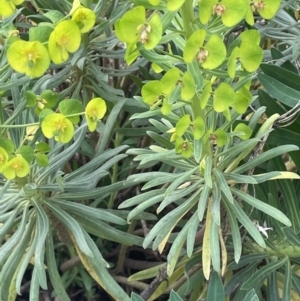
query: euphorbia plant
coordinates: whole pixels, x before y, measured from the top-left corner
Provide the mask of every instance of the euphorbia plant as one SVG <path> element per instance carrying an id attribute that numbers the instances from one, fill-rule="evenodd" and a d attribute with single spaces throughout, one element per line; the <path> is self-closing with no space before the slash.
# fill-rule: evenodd
<path id="1" fill-rule="evenodd" d="M 94 238 L 116 241 L 125 245 L 135 245 L 157 249 L 162 253 L 168 245 L 166 280 L 149 296 L 153 301 L 164 292 L 166 284 L 175 287 L 181 297 L 223 301 L 225 295 L 222 277 L 231 278 L 231 271 L 247 265 L 250 259 L 242 255 L 250 250 L 262 253 L 249 269 L 257 268 L 261 280 L 268 270 L 270 274 L 286 265 L 286 271 L 292 270 L 286 256 L 298 255 L 278 239 L 284 230 L 295 244 L 299 243 L 290 231 L 291 220 L 272 198 L 279 193 L 270 183 L 274 196 L 264 196 L 259 188 L 271 181 L 298 177 L 294 172 L 276 171 L 273 158 L 298 149 L 292 144 L 264 150 L 265 142 L 280 116 L 265 113 L 265 108 L 249 109 L 255 99 L 251 92 L 251 83 L 263 58 L 258 30 L 250 27 L 254 22 L 253 13 L 272 19 L 281 1 L 219 0 L 134 1 L 138 6 L 105 7 L 106 1 L 91 2 L 75 0 L 72 7 L 69 2 L 42 1 L 47 7 L 40 8 L 41 1 L 24 4 L 22 19 L 26 20 L 19 32 L 12 25 L 19 26 L 20 21 L 12 23 L 9 18 L 1 22 L 4 48 L 7 52 L 8 64 L 1 55 L 1 92 L 4 110 L 0 115 L 0 195 L 0 268 L 0 299 L 7 300 L 21 293 L 22 280 L 28 265 L 32 263 L 30 298 L 37 301 L 40 288 L 50 290 L 49 281 L 62 301 L 68 300 L 65 279 L 81 271 L 82 267 L 62 276 L 58 273 L 56 256 L 63 250 L 71 257 L 77 255 L 91 277 L 116 300 L 127 301 L 129 297 L 107 270 L 109 265 L 103 257 L 102 248 Z M 139 134 L 150 123 L 148 134 L 152 142 L 148 148 L 132 148 L 122 154 L 129 147 L 122 144 L 123 133 L 130 130 L 121 128 L 125 114 L 130 116 Z M 144 211 L 155 206 L 159 220 L 144 239 L 121 231 L 113 225 L 126 226 L 126 215 L 130 231 L 134 230 L 133 218 L 156 219 Z M 111 211 L 117 191 L 145 181 L 142 192 L 124 200 L 120 208 L 135 207 L 128 212 Z M 124 99 L 122 91 L 109 87 L 108 82 L 123 87 L 128 80 L 118 79 L 121 73 L 132 76 L 141 88 L 141 97 Z M 261 284 L 251 276 L 238 292 L 235 301 L 256 298 L 253 288 Z M 132 175 L 127 179 L 115 180 L 128 169 L 118 162 L 133 154 L 144 172 L 136 172 L 136 163 L 131 161 L 128 165 Z M 2 0 L 5 14 L 16 18 L 15 6 L 22 2 Z M 265 240 L 272 227 L 269 222 L 286 228 L 275 233 L 271 240 Z M 226 284 L 229 292 L 240 286 L 233 276 Z M 137 70 L 148 79 L 143 83 L 131 73 Z M 111 67 L 121 59 L 122 69 L 115 73 Z M 234 26 L 245 20 L 249 24 L 236 31 Z M 122 52 L 126 48 L 124 58 L 131 68 L 124 68 Z M 125 252 L 123 246 L 119 262 L 124 261 Z M 31 5 L 43 14 L 30 12 Z M 99 123 L 108 111 L 110 117 Z M 149 61 L 154 70 L 146 71 Z M 119 113 L 124 105 L 127 114 Z M 153 277 L 160 266 L 150 272 Z M 83 284 L 89 283 L 85 273 Z M 267 248 L 272 243 L 280 246 Z M 210 281 L 207 288 L 204 278 Z M 119 263 L 113 273 L 121 268 Z M 109 65 L 103 67 L 109 57 Z"/>
<path id="2" fill-rule="evenodd" d="M 261 127 L 258 123 L 264 112 L 264 107 L 249 115 L 248 122 L 241 116 L 249 114 L 248 108 L 254 99 L 250 91 L 250 85 L 263 58 L 259 33 L 254 29 L 245 29 L 232 44 L 224 42 L 234 25 L 245 19 L 250 23 L 249 10 L 256 9 L 271 18 L 280 6 L 278 0 L 271 9 L 268 2 L 222 0 L 224 1 L 204 0 L 196 4 L 200 19 L 196 17 L 193 1 L 188 0 L 178 6 L 179 12 L 174 19 L 167 19 L 168 7 L 161 8 L 166 31 L 160 42 L 165 43 L 164 50 L 157 43 L 149 48 L 140 48 L 139 34 L 133 35 L 130 41 L 120 36 L 122 19 L 117 23 L 116 32 L 128 46 L 127 50 L 137 47 L 142 55 L 164 71 L 158 79 L 145 81 L 138 99 L 151 107 L 151 112 L 134 115 L 135 119 L 151 117 L 150 122 L 157 130 L 148 132 L 154 143 L 147 149 L 130 149 L 128 153 L 137 156 L 133 159 L 139 162 L 141 169 L 162 162 L 162 168 L 157 173 L 147 172 L 129 177 L 134 180 L 143 180 L 147 183 L 141 188 L 146 191 L 123 202 L 119 208 L 126 208 L 134 206 L 127 218 L 128 222 L 137 214 L 156 204 L 158 215 L 172 203 L 173 207 L 154 226 L 145 238 L 144 247 L 150 246 L 163 252 L 167 243 L 171 243 L 167 261 L 167 271 L 170 281 L 176 282 L 183 273 L 179 261 L 188 262 L 190 257 L 191 266 L 196 252 L 200 252 L 202 259 L 199 269 L 204 275 L 206 279 L 210 279 L 212 268 L 223 276 L 229 259 L 239 263 L 242 252 L 242 240 L 238 224 L 244 227 L 249 237 L 264 249 L 266 245 L 259 228 L 252 222 L 251 207 L 255 208 L 255 214 L 267 214 L 284 225 L 291 226 L 291 222 L 285 214 L 276 208 L 260 200 L 248 190 L 248 186 L 258 184 L 270 180 L 291 178 L 299 179 L 298 175 L 288 172 L 256 172 L 256 168 L 262 168 L 261 164 L 277 156 L 299 149 L 293 145 L 281 146 L 270 151 L 262 152 L 265 142 L 279 115 L 270 116 Z M 126 14 L 126 22 L 134 25 L 131 32 L 137 32 L 138 27 L 134 12 L 141 8 L 135 8 Z M 184 85 L 182 78 L 188 73 L 192 78 L 189 82 L 189 96 L 185 97 L 180 91 Z M 201 248 L 195 245 L 196 235 L 198 231 L 204 233 Z M 153 5 L 163 5 L 158 1 L 148 1 Z M 121 30 L 125 33 L 128 28 L 125 22 Z M 230 247 L 226 246 L 226 239 L 230 236 Z M 233 254 L 228 252 L 233 244 Z M 168 81 L 169 74 L 173 75 Z"/>

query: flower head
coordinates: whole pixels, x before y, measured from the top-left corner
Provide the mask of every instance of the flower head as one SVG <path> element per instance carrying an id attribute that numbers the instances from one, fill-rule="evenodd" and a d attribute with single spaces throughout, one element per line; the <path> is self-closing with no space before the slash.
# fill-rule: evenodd
<path id="1" fill-rule="evenodd" d="M 28 175 L 30 170 L 30 166 L 28 162 L 20 155 L 18 155 L 18 156 L 11 159 L 3 168 L 2 172 L 4 176 L 8 179 L 13 179 L 16 177 L 20 177 L 20 178 L 24 177 Z"/>
<path id="2" fill-rule="evenodd" d="M 25 1 L 23 0 L 0 0 L 0 5 L 1 9 L 0 14 L 1 15 L 4 17 L 7 17 L 13 14 L 15 11 L 16 6 L 19 5 Z"/>
<path id="3" fill-rule="evenodd" d="M 69 57 L 69 53 L 73 53 L 77 51 L 80 47 L 81 39 L 80 30 L 75 21 L 71 20 L 66 20 L 61 22 L 56 26 L 54 30 L 50 35 L 49 39 L 48 48 L 51 60 L 56 64 L 64 63 Z"/>
<path id="4" fill-rule="evenodd" d="M 72 138 L 74 133 L 74 127 L 71 121 L 66 117 L 62 114 L 58 113 L 54 113 L 47 115 L 43 121 L 42 122 L 42 130 L 45 137 L 50 138 L 54 137 L 56 141 L 64 143 L 68 143 Z"/>
<path id="5" fill-rule="evenodd" d="M 41 42 L 37 41 L 30 42 L 21 40 L 19 40 L 13 43 L 12 43 L 7 52 L 8 61 L 11 67 L 18 72 L 23 73 L 30 77 L 38 77 L 43 75 L 48 68 L 50 63 L 50 59 L 46 48 Z"/>
<path id="6" fill-rule="evenodd" d="M 102 119 L 106 112 L 106 108 L 107 109 L 105 101 L 101 98 L 94 98 L 88 103 L 85 110 L 85 114 L 89 130 L 92 132 L 96 130 L 98 120 Z"/>
<path id="7" fill-rule="evenodd" d="M 124 16 L 116 22 L 115 26 L 116 30 L 116 35 L 119 39 L 119 40 L 127 43 L 127 45 L 134 44 L 140 42 L 144 45 L 145 49 L 150 50 L 157 46 L 161 38 L 162 34 L 162 27 L 161 20 L 159 14 L 155 13 L 147 20 L 146 17 L 146 9 L 142 6 L 138 6 L 124 14 Z"/>
<path id="8" fill-rule="evenodd" d="M 86 33 L 90 31 L 94 25 L 95 23 L 96 17 L 95 13 L 91 10 L 87 8 L 83 7 L 78 7 L 80 8 L 76 9 L 74 13 L 73 12 L 72 20 L 76 22 L 79 27 L 81 33 Z"/>

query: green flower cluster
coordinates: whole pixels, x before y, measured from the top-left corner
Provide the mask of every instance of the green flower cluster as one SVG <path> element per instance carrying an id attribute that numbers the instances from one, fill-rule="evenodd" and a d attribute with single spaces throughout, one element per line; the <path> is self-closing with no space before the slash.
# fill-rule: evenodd
<path id="1" fill-rule="evenodd" d="M 42 22 L 38 26 L 30 28 L 29 33 L 29 41 L 25 41 L 15 37 L 8 38 L 10 44 L 7 51 L 7 56 L 8 62 L 13 69 L 19 73 L 23 73 L 32 78 L 39 77 L 43 75 L 49 67 L 51 61 L 56 64 L 61 64 L 68 60 L 70 53 L 75 53 L 79 48 L 81 44 L 81 34 L 88 33 L 94 26 L 96 19 L 95 13 L 91 10 L 82 6 L 75 1 L 72 9 L 69 15 L 58 20 L 51 15 L 51 11 L 45 14 L 54 23 Z M 24 1 L 15 1 L 0 0 L 1 12 L 4 16 L 9 16 L 14 12 L 15 8 L 14 3 L 17 5 Z M 4 11 L 1 7 L 5 7 Z M 11 9 L 8 9 L 8 4 Z M 70 20 L 66 18 L 71 17 Z"/>

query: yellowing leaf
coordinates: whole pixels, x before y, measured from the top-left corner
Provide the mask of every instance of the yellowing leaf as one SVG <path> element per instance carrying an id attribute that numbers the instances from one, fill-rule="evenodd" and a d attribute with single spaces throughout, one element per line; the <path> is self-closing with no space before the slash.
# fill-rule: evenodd
<path id="1" fill-rule="evenodd" d="M 269 180 L 284 179 L 300 179 L 300 176 L 297 174 L 293 172 L 283 171 L 278 171 L 279 174 L 271 178 L 269 178 Z M 260 176 L 264 175 L 265 174 L 260 174 Z"/>

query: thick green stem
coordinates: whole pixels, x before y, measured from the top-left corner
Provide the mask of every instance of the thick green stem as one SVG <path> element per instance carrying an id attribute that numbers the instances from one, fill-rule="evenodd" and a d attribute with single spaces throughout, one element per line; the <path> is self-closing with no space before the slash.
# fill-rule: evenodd
<path id="1" fill-rule="evenodd" d="M 182 6 L 180 12 L 182 18 L 183 28 L 183 32 L 184 30 L 186 40 L 188 40 L 191 35 L 192 35 L 194 31 L 192 25 L 195 18 L 194 12 L 193 1 L 194 0 L 186 0 L 184 4 Z M 200 100 L 196 94 L 195 95 L 191 101 L 191 105 L 193 113 L 193 118 L 194 120 L 197 116 L 201 116 L 204 120 L 204 113 L 200 105 Z M 199 76 L 203 76 L 200 73 Z"/>
<path id="2" fill-rule="evenodd" d="M 194 16 L 193 0 L 186 0 L 184 4 L 182 6 L 180 10 L 180 12 L 183 22 L 183 29 L 185 33 L 185 36 L 187 40 L 191 36 L 193 32 L 192 23 L 195 17 Z"/>

